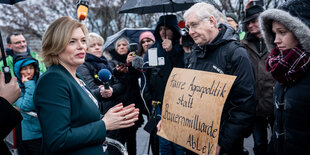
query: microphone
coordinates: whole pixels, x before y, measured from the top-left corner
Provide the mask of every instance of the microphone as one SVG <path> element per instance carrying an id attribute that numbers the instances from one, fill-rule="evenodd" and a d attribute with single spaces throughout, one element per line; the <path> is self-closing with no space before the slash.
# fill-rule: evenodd
<path id="1" fill-rule="evenodd" d="M 88 7 L 89 3 L 88 0 L 77 0 L 77 4 L 76 2 L 77 8 L 77 16 L 79 20 L 84 20 L 86 17 L 88 13 Z"/>
<path id="2" fill-rule="evenodd" d="M 139 56 L 135 56 L 132 61 L 132 67 L 134 67 L 136 69 L 141 69 L 143 67 L 144 63 L 143 58 Z"/>
<path id="3" fill-rule="evenodd" d="M 105 89 L 109 89 L 109 85 L 108 83 L 112 76 L 111 72 L 107 69 L 101 69 L 98 73 L 99 81 L 100 79 L 101 83 L 102 81 Z"/>

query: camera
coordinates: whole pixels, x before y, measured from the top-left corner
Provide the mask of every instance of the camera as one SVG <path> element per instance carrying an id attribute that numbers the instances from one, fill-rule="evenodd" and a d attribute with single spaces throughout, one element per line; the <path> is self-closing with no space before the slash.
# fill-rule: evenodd
<path id="1" fill-rule="evenodd" d="M 129 48 L 130 52 L 135 51 L 139 50 L 138 49 L 138 44 L 136 43 L 131 43 L 130 45 L 129 43 Z"/>
<path id="2" fill-rule="evenodd" d="M 188 28 L 184 28 L 183 31 L 184 32 L 182 36 L 182 43 L 181 41 L 182 45 L 182 46 L 187 47 L 192 47 L 194 45 L 194 41 L 190 35 L 189 34 L 189 29 Z"/>

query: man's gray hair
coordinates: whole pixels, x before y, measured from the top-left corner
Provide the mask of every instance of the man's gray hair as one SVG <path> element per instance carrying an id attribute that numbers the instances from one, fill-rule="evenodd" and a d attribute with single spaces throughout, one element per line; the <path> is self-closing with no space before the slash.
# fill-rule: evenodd
<path id="1" fill-rule="evenodd" d="M 211 4 L 204 2 L 199 2 L 201 3 L 197 3 L 190 8 L 184 13 L 183 18 L 185 19 L 190 15 L 195 14 L 199 18 L 202 20 L 207 19 L 211 16 L 213 16 L 215 18 L 216 24 L 218 27 L 219 15 L 218 10 Z"/>

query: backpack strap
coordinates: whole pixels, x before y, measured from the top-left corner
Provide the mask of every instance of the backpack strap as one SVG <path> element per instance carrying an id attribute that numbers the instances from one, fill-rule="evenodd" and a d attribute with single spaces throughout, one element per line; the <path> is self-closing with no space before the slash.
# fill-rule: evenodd
<path id="1" fill-rule="evenodd" d="M 230 49 L 228 50 L 222 50 L 226 52 L 225 55 L 226 63 L 225 74 L 233 75 L 231 74 L 233 74 L 232 67 L 232 57 L 235 52 L 236 49 L 240 47 L 243 47 L 239 41 L 231 41 L 224 46 L 221 48 Z"/>

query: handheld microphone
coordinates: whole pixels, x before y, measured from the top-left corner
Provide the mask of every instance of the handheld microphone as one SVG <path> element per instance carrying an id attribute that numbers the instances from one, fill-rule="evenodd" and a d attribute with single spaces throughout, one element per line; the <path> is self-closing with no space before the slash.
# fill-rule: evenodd
<path id="1" fill-rule="evenodd" d="M 77 16 L 79 20 L 83 20 L 87 17 L 88 11 L 88 7 L 89 3 L 88 0 L 77 0 L 77 4 L 76 2 L 77 8 Z"/>
<path id="2" fill-rule="evenodd" d="M 107 69 L 101 69 L 98 73 L 99 81 L 100 79 L 101 83 L 102 81 L 105 89 L 109 89 L 109 85 L 108 83 L 112 76 L 111 72 Z"/>
<path id="3" fill-rule="evenodd" d="M 143 67 L 144 63 L 143 58 L 139 56 L 135 56 L 132 61 L 132 67 L 134 67 L 136 69 L 141 69 Z"/>

